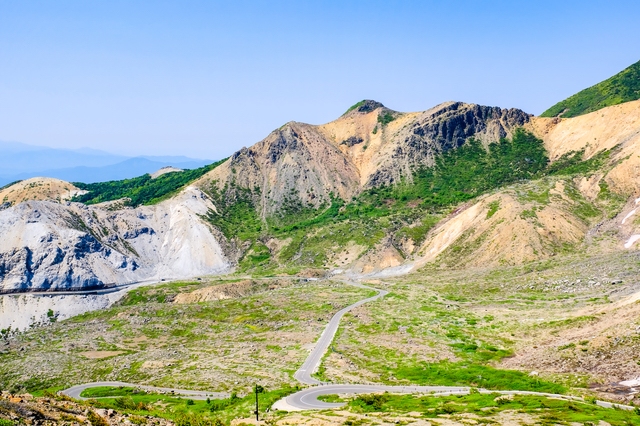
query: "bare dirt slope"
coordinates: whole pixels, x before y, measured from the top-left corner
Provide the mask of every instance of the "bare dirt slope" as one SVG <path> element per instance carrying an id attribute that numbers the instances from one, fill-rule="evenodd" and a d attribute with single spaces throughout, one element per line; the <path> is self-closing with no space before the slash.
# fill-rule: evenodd
<path id="1" fill-rule="evenodd" d="M 527 126 L 543 139 L 552 161 L 571 151 L 579 151 L 584 149 L 585 158 L 590 158 L 598 152 L 615 148 L 611 160 L 612 169 L 607 173 L 605 180 L 615 191 L 629 195 L 637 194 L 640 180 L 640 158 L 637 154 L 640 150 L 640 100 L 605 108 L 586 115 L 567 119 L 534 117 Z"/>
<path id="2" fill-rule="evenodd" d="M 51 201 L 60 202 L 68 200 L 74 196 L 87 192 L 81 190 L 68 182 L 52 178 L 36 177 L 19 182 L 0 190 L 0 204 L 7 206 L 19 204 L 19 203 L 32 200 L 39 201 Z"/>
<path id="3" fill-rule="evenodd" d="M 584 150 L 584 160 L 604 150 L 611 150 L 611 154 L 604 167 L 587 176 L 575 179 L 549 178 L 527 184 L 513 185 L 481 198 L 473 204 L 461 207 L 435 227 L 419 250 L 418 266 L 431 262 L 459 265 L 463 264 L 476 265 L 516 264 L 559 254 L 569 247 L 575 248 L 583 244 L 588 236 L 605 236 L 614 238 L 613 248 L 626 249 L 636 245 L 640 240 L 640 225 L 636 219 L 637 198 L 640 191 L 640 119 L 640 100 L 610 107 L 582 116 L 568 119 L 531 117 L 526 127 L 543 139 L 552 162 L 564 155 Z"/>

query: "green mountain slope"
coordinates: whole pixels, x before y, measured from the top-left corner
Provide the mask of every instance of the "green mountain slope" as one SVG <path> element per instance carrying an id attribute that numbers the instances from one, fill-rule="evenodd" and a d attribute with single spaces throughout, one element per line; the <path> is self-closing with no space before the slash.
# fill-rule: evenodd
<path id="1" fill-rule="evenodd" d="M 612 77 L 604 81 L 584 90 L 553 106 L 543 113 L 540 117 L 552 117 L 561 116 L 567 118 L 586 114 L 606 107 L 640 99 L 640 61 L 639 61 Z"/>
<path id="2" fill-rule="evenodd" d="M 196 169 L 167 173 L 154 179 L 148 174 L 135 178 L 122 180 L 87 184 L 83 183 L 73 183 L 79 188 L 90 192 L 74 197 L 73 201 L 81 202 L 87 204 L 96 204 L 101 202 L 117 200 L 126 197 L 132 200 L 126 204 L 132 206 L 154 204 L 167 198 L 186 185 L 222 164 L 226 158 L 215 163 Z"/>

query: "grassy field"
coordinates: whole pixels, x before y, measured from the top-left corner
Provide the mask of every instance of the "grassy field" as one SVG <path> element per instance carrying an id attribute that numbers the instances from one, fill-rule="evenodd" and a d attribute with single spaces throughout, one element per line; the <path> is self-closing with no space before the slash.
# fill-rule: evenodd
<path id="1" fill-rule="evenodd" d="M 335 383 L 362 383 L 456 385 L 562 393 L 639 404 L 638 398 L 613 384 L 640 376 L 640 302 L 625 302 L 628 296 L 638 293 L 640 254 L 631 252 L 603 254 L 578 253 L 512 267 L 456 270 L 431 267 L 406 276 L 368 282 L 370 286 L 390 291 L 386 297 L 361 306 L 347 313 L 317 375 Z M 97 380 L 116 380 L 160 386 L 227 392 L 236 395 L 222 402 L 188 402 L 172 396 L 134 393 L 133 389 L 94 389 L 85 395 L 108 407 L 173 416 L 205 415 L 226 421 L 249 412 L 251 389 L 256 382 L 269 390 L 262 395 L 264 404 L 294 390 L 293 372 L 300 366 L 331 316 L 340 309 L 373 293 L 338 281 L 290 279 L 257 281 L 254 293 L 243 297 L 188 304 L 173 303 L 177 296 L 212 286 L 238 283 L 239 279 L 165 283 L 133 290 L 115 306 L 26 332 L 11 340 L 0 358 L 0 379 L 3 389 L 35 391 Z M 488 399 L 433 402 L 407 398 L 380 403 L 391 411 L 414 410 L 424 417 L 441 415 L 438 405 L 455 407 L 453 415 L 477 415 Z M 558 405 L 526 399 L 500 403 L 494 417 L 513 412 L 551 422 L 546 416 L 565 410 Z M 579 421 L 597 416 L 600 408 L 576 403 L 570 408 L 573 417 L 557 417 L 564 422 Z M 272 419 L 283 424 L 295 418 L 278 412 Z M 370 408 L 349 404 L 349 415 Z"/>
<path id="2" fill-rule="evenodd" d="M 17 391 L 21 388 L 28 391 L 100 380 L 114 380 L 168 387 L 246 393 L 255 382 L 270 388 L 278 388 L 287 384 L 295 385 L 292 374 L 305 359 L 310 345 L 315 341 L 333 314 L 340 309 L 369 295 L 369 291 L 334 281 L 293 280 L 278 280 L 279 286 L 244 297 L 192 304 L 179 304 L 171 302 L 175 295 L 226 281 L 172 283 L 140 288 L 133 291 L 117 305 L 105 310 L 97 311 L 52 324 L 48 327 L 25 332 L 12 341 L 6 353 L 0 354 L 0 387 Z M 274 280 L 257 281 L 265 287 Z"/>
<path id="3" fill-rule="evenodd" d="M 109 408 L 140 416 L 145 416 L 149 415 L 171 419 L 179 423 L 195 423 L 217 419 L 227 424 L 233 419 L 252 416 L 255 409 L 255 392 L 242 396 L 233 393 L 227 399 L 195 400 L 185 397 L 178 397 L 147 392 L 126 387 L 99 387 L 85 390 L 81 396 L 89 398 L 101 398 L 86 401 L 89 405 L 99 408 Z M 271 390 L 259 387 L 258 400 L 261 416 L 278 400 L 298 390 L 296 386 L 287 386 Z"/>
<path id="4" fill-rule="evenodd" d="M 482 423 L 496 424 L 500 414 L 520 415 L 521 424 L 529 424 L 528 419 L 535 420 L 537 424 L 597 424 L 601 421 L 605 421 L 612 425 L 640 425 L 640 410 L 628 411 L 602 408 L 592 403 L 573 402 L 543 397 L 516 395 L 507 397 L 496 394 L 483 394 L 477 393 L 465 396 L 455 396 L 443 397 L 381 394 L 363 395 L 346 398 L 331 395 L 323 399 L 332 402 L 346 402 L 346 410 L 357 415 L 367 414 L 374 421 L 394 414 L 411 413 L 414 418 L 429 419 L 446 419 L 474 424 Z"/>
<path id="5" fill-rule="evenodd" d="M 383 299 L 360 307 L 346 315 L 320 372 L 325 380 L 336 382 L 406 384 L 454 384 L 480 386 L 492 389 L 512 389 L 545 391 L 612 398 L 617 390 L 607 390 L 611 383 L 640 376 L 640 303 L 621 304 L 625 297 L 638 292 L 638 255 L 634 253 L 613 253 L 595 256 L 574 255 L 515 267 L 467 270 L 427 270 L 392 280 L 374 281 L 371 285 L 388 290 L 390 294 Z"/>

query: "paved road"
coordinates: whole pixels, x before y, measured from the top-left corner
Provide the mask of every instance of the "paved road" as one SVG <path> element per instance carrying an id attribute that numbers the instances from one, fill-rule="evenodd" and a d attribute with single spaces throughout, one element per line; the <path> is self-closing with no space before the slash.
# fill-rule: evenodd
<path id="1" fill-rule="evenodd" d="M 354 394 L 383 392 L 412 394 L 421 393 L 437 396 L 456 395 L 467 395 L 471 390 L 467 387 L 427 386 L 396 386 L 345 384 L 329 384 L 317 380 L 311 376 L 319 367 L 325 352 L 333 340 L 343 315 L 358 306 L 385 296 L 389 292 L 349 281 L 344 282 L 357 287 L 377 291 L 377 295 L 357 302 L 339 311 L 334 315 L 318 340 L 314 348 L 299 370 L 294 374 L 294 378 L 305 384 L 316 385 L 293 394 L 275 403 L 272 408 L 288 411 L 331 409 L 340 407 L 345 404 L 337 403 L 329 403 L 317 400 L 318 396 L 337 394 Z M 103 386 L 117 386 L 136 387 L 147 390 L 172 393 L 190 397 L 192 399 L 201 399 L 211 398 L 216 399 L 227 398 L 228 394 L 137 385 L 123 382 L 95 382 L 72 387 L 61 392 L 73 398 L 80 399 L 87 399 L 80 396 L 81 392 L 87 388 Z M 583 402 L 582 398 L 564 395 L 522 391 L 497 391 L 482 389 L 477 389 L 482 393 L 497 393 L 505 395 L 513 394 L 546 396 Z M 596 401 L 597 405 L 608 408 L 615 407 L 633 411 L 634 407 L 601 401 Z"/>
<path id="2" fill-rule="evenodd" d="M 294 378 L 303 383 L 312 385 L 323 383 L 310 376 L 316 372 L 322 361 L 322 357 L 332 342 L 338 329 L 341 320 L 345 313 L 363 304 L 380 298 L 387 294 L 387 291 L 373 288 L 354 282 L 344 281 L 353 286 L 375 291 L 378 291 L 378 294 L 370 298 L 364 299 L 344 308 L 336 313 L 331 319 L 316 343 L 314 348 L 309 355 L 299 370 L 294 373 Z"/>
<path id="3" fill-rule="evenodd" d="M 321 410 L 338 408 L 344 405 L 343 403 L 329 403 L 318 400 L 318 397 L 325 395 L 348 394 L 355 394 L 385 392 L 400 394 L 426 394 L 432 396 L 467 395 L 471 392 L 469 387 L 425 386 L 394 386 L 372 385 L 335 385 L 331 384 L 311 387 L 291 395 L 273 404 L 274 409 L 289 411 Z M 584 402 L 583 398 L 557 394 L 523 391 L 501 391 L 482 389 L 476 389 L 481 393 L 489 394 L 494 393 L 505 395 L 528 395 L 543 396 L 573 401 Z M 596 401 L 597 405 L 607 408 L 619 408 L 633 411 L 634 407 L 601 401 Z"/>
<path id="4" fill-rule="evenodd" d="M 79 295 L 102 295 L 122 291 L 129 288 L 133 289 L 137 287 L 145 286 L 156 283 L 163 282 L 156 279 L 133 282 L 119 285 L 111 287 L 90 289 L 79 289 L 60 291 L 23 291 L 17 290 L 14 292 L 2 293 L 1 295 L 20 295 L 43 296 Z"/>
<path id="5" fill-rule="evenodd" d="M 141 389 L 152 391 L 172 393 L 184 396 L 188 396 L 192 399 L 205 400 L 208 398 L 219 399 L 227 398 L 229 395 L 224 393 L 220 393 L 201 391 L 188 390 L 156 387 L 151 386 L 139 385 L 123 382 L 96 382 L 73 386 L 61 392 L 64 394 L 75 399 L 83 400 L 90 399 L 79 396 L 86 389 L 90 388 L 107 386 L 114 387 L 118 387 L 122 386 L 127 387 L 135 387 Z"/>

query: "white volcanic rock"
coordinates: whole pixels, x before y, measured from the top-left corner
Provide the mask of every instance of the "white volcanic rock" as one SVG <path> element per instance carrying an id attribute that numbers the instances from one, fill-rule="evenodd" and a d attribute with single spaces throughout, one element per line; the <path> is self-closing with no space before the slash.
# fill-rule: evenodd
<path id="1" fill-rule="evenodd" d="M 120 284 L 154 278 L 172 278 L 221 273 L 229 269 L 230 265 L 209 226 L 199 217 L 216 208 L 201 191 L 190 187 L 177 196 L 158 205 L 113 211 L 101 206 L 87 206 L 77 203 L 59 204 L 47 201 L 28 201 L 0 211 L 0 290 L 26 290 L 71 288 L 101 286 L 107 284 Z"/>

